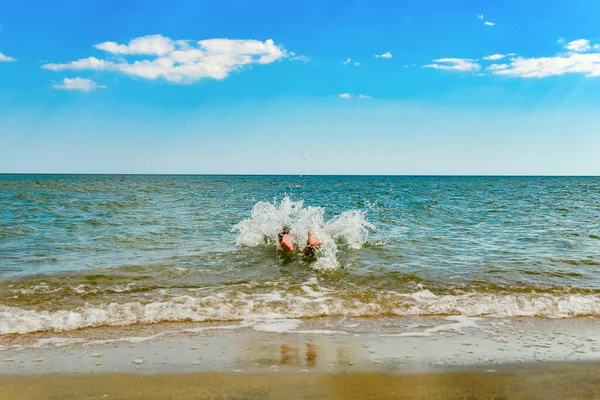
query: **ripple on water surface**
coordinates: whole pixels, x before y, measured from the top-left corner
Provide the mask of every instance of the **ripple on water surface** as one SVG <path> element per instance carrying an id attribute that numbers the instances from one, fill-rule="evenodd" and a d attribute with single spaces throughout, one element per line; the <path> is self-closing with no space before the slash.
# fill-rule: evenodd
<path id="1" fill-rule="evenodd" d="M 308 317 L 327 315 L 401 315 L 448 314 L 563 317 L 600 314 L 598 299 L 600 252 L 600 178 L 401 177 L 200 176 L 142 176 L 0 175 L 0 328 L 3 333 L 48 329 L 62 330 L 85 326 L 188 320 L 233 320 L 267 316 Z M 300 247 L 306 230 L 314 229 L 327 240 L 316 260 L 296 255 L 284 257 L 277 249 L 276 236 L 282 223 L 293 223 L 295 240 Z"/>

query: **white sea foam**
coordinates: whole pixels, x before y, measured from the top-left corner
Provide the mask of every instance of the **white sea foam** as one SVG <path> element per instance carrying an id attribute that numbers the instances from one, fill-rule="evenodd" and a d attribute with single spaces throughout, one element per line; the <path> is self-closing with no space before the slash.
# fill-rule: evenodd
<path id="1" fill-rule="evenodd" d="M 348 334 L 348 333 L 344 331 L 332 330 L 324 330 L 320 329 L 322 330 L 304 330 L 294 331 L 294 333 L 304 334 L 323 335 L 335 335 L 333 334 L 340 335 L 344 335 Z"/>
<path id="2" fill-rule="evenodd" d="M 63 338 L 55 337 L 53 338 L 43 338 L 38 340 L 34 345 L 29 347 L 42 347 L 46 346 L 51 345 L 55 347 L 62 347 L 81 343 L 85 340 L 78 338 Z"/>
<path id="3" fill-rule="evenodd" d="M 13 295 L 20 296 L 45 295 L 63 292 L 69 295 L 69 291 L 75 294 L 80 295 L 97 294 L 102 291 L 108 292 L 121 293 L 129 292 L 135 289 L 136 283 L 132 282 L 124 284 L 109 286 L 102 290 L 94 286 L 85 284 L 73 285 L 56 285 L 55 283 L 50 286 L 47 282 L 42 282 L 36 285 L 24 288 L 20 287 L 15 288 L 11 286 L 10 291 Z"/>
<path id="4" fill-rule="evenodd" d="M 17 295 L 24 295 L 29 296 L 27 295 L 42 294 L 47 294 L 59 292 L 61 289 L 60 287 L 52 288 L 45 282 L 41 282 L 34 286 L 29 287 L 25 288 L 11 288 L 11 292 Z"/>
<path id="5" fill-rule="evenodd" d="M 444 318 L 449 321 L 455 321 L 452 323 L 435 326 L 418 332 L 412 331 L 404 332 L 397 334 L 383 334 L 380 336 L 397 337 L 424 337 L 431 336 L 435 333 L 447 331 L 451 331 L 460 334 L 464 334 L 463 329 L 468 328 L 473 328 L 482 329 L 477 323 L 480 319 L 480 318 L 461 316 L 451 316 Z"/>
<path id="6" fill-rule="evenodd" d="M 278 205 L 265 202 L 258 202 L 251 211 L 251 218 L 244 220 L 235 225 L 232 230 L 239 233 L 236 241 L 239 246 L 257 247 L 262 246 L 278 246 L 278 235 L 286 224 L 290 229 L 290 235 L 296 247 L 302 247 L 306 242 L 308 230 L 312 230 L 323 242 L 317 254 L 317 260 L 311 267 L 317 270 L 331 270 L 340 267 L 336 256 L 341 246 L 353 249 L 359 249 L 367 242 L 369 229 L 376 228 L 365 220 L 365 211 L 352 210 L 344 212 L 328 221 L 324 220 L 325 209 L 311 206 L 303 207 L 303 201 L 293 201 L 286 197 Z"/>
<path id="7" fill-rule="evenodd" d="M 287 319 L 276 321 L 270 321 L 259 323 L 253 325 L 253 329 L 258 331 L 271 332 L 281 333 L 288 332 L 292 331 L 298 328 L 303 322 L 299 320 Z"/>
<path id="8" fill-rule="evenodd" d="M 66 331 L 89 327 L 104 326 L 119 326 L 181 321 L 243 321 L 259 323 L 269 320 L 277 320 L 331 316 L 366 317 L 390 315 L 404 316 L 433 315 L 459 315 L 471 317 L 487 316 L 500 317 L 531 317 L 564 318 L 582 316 L 600 316 L 600 296 L 593 294 L 567 294 L 561 295 L 525 293 L 471 293 L 460 295 L 435 295 L 422 291 L 414 293 L 382 292 L 375 296 L 364 296 L 360 293 L 350 291 L 342 293 L 329 291 L 326 296 L 315 296 L 317 292 L 313 289 L 306 291 L 302 289 L 291 292 L 282 289 L 266 293 L 247 294 L 236 291 L 224 292 L 204 297 L 176 296 L 164 301 L 155 301 L 145 304 L 139 302 L 113 303 L 102 305 L 89 305 L 71 310 L 39 311 L 0 305 L 0 334 L 23 333 L 39 331 Z"/>

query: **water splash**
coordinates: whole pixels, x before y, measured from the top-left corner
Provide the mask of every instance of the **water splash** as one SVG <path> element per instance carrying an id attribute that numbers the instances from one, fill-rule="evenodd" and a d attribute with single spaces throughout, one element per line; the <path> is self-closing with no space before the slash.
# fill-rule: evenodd
<path id="1" fill-rule="evenodd" d="M 278 235 L 286 224 L 290 229 L 290 235 L 296 247 L 301 248 L 306 242 L 308 230 L 312 230 L 323 242 L 317 254 L 317 261 L 311 265 L 314 270 L 332 270 L 340 267 L 336 255 L 341 248 L 359 249 L 367 242 L 369 230 L 376 227 L 365 220 L 365 211 L 355 210 L 346 211 L 328 221 L 324 220 L 325 209 L 320 207 L 304 206 L 304 200 L 293 201 L 287 196 L 279 203 L 257 202 L 251 212 L 251 218 L 243 220 L 233 227 L 232 231 L 239 233 L 236 241 L 238 246 L 256 247 L 261 246 L 278 246 Z"/>

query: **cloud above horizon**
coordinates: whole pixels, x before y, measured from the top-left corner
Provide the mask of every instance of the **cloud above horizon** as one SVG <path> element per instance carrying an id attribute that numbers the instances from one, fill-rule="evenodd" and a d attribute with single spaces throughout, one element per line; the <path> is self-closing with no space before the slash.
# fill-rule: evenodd
<path id="1" fill-rule="evenodd" d="M 108 59 L 98 58 L 92 56 L 63 64 L 55 63 L 44 64 L 42 68 L 53 71 L 74 70 L 101 70 L 118 72 L 151 80 L 163 78 L 170 82 L 188 84 L 207 78 L 220 80 L 226 78 L 230 73 L 252 64 L 269 64 L 285 58 L 307 61 L 306 57 L 297 55 L 276 44 L 270 39 L 263 42 L 258 40 L 210 39 L 197 41 L 183 40 L 173 40 L 158 34 L 134 38 L 127 44 L 119 44 L 115 42 L 105 42 L 94 45 L 94 48 L 108 53 Z M 147 56 L 131 62 L 127 61 L 124 56 Z"/>
<path id="2" fill-rule="evenodd" d="M 595 77 L 600 76 L 600 53 L 597 52 L 600 48 L 597 44 L 592 46 L 589 40 L 585 39 L 579 39 L 568 42 L 568 43 L 561 39 L 557 42 L 562 45 L 567 52 L 559 53 L 553 56 L 547 57 L 532 57 L 528 58 L 522 57 L 511 58 L 509 63 L 499 64 L 493 64 L 485 69 L 493 74 L 516 77 L 529 78 L 540 78 L 561 75 L 569 73 L 576 73 L 583 74 L 587 77 Z"/>
<path id="3" fill-rule="evenodd" d="M 484 25 L 492 27 L 496 25 L 494 22 L 488 21 L 483 21 Z M 484 15 L 482 14 L 478 14 L 477 18 L 481 20 L 484 20 Z"/>
<path id="4" fill-rule="evenodd" d="M 16 59 L 12 57 L 5 55 L 1 52 L 0 53 L 0 62 L 12 62 L 16 61 Z"/>
<path id="5" fill-rule="evenodd" d="M 52 85 L 53 88 L 65 90 L 77 90 L 87 92 L 100 88 L 107 88 L 103 85 L 99 85 L 95 82 L 89 79 L 80 78 L 79 76 L 74 78 L 64 78 L 61 84 L 57 83 Z"/>
<path id="6" fill-rule="evenodd" d="M 570 51 L 575 52 L 584 52 L 588 51 L 592 49 L 592 46 L 590 45 L 590 41 L 586 39 L 578 39 L 570 42 L 565 45 L 565 48 Z"/>
<path id="7" fill-rule="evenodd" d="M 528 78 L 540 78 L 561 75 L 569 73 L 578 73 L 590 77 L 600 76 L 600 44 L 593 44 L 587 39 L 579 39 L 567 42 L 561 38 L 558 42 L 565 50 L 552 56 L 540 57 L 515 57 L 515 53 L 501 54 L 497 53 L 481 57 L 485 61 L 493 62 L 483 70 L 494 75 Z M 461 58 L 443 58 L 433 60 L 433 63 L 421 66 L 425 68 L 464 72 L 475 72 L 479 75 L 483 75 L 479 70 L 483 68 L 478 59 Z M 510 58 L 506 62 L 494 63 L 505 58 Z"/>
<path id="8" fill-rule="evenodd" d="M 338 95 L 339 98 L 346 99 L 353 99 L 351 98 L 360 99 L 371 99 L 372 97 L 367 95 L 361 94 L 357 95 L 353 95 L 349 93 L 342 93 Z"/>
<path id="9" fill-rule="evenodd" d="M 494 61 L 502 59 L 506 57 L 514 56 L 516 54 L 514 53 L 509 53 L 507 54 L 494 54 L 482 57 L 483 60 L 490 61 Z"/>
<path id="10" fill-rule="evenodd" d="M 391 51 L 390 53 L 389 51 L 387 52 L 382 54 L 378 54 L 374 56 L 376 58 L 391 59 L 392 57 Z"/>
<path id="11" fill-rule="evenodd" d="M 443 70 L 461 71 L 465 72 L 472 71 L 478 71 L 481 67 L 476 61 L 472 59 L 458 58 L 442 58 L 433 60 L 433 63 L 422 66 L 422 68 L 429 68 Z"/>

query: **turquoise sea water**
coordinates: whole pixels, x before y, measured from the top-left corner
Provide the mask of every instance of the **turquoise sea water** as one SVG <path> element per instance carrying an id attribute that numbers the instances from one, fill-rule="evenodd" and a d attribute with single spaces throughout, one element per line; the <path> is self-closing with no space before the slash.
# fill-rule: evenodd
<path id="1" fill-rule="evenodd" d="M 242 176 L 0 175 L 0 333 L 23 333 L 40 330 L 67 330 L 81 327 L 171 321 L 233 320 L 340 315 L 365 316 L 446 314 L 514 316 L 568 317 L 600 314 L 600 177 L 450 177 Z M 299 247 L 307 229 L 317 230 L 326 240 L 316 259 L 280 253 L 275 238 L 281 224 L 290 223 Z"/>

